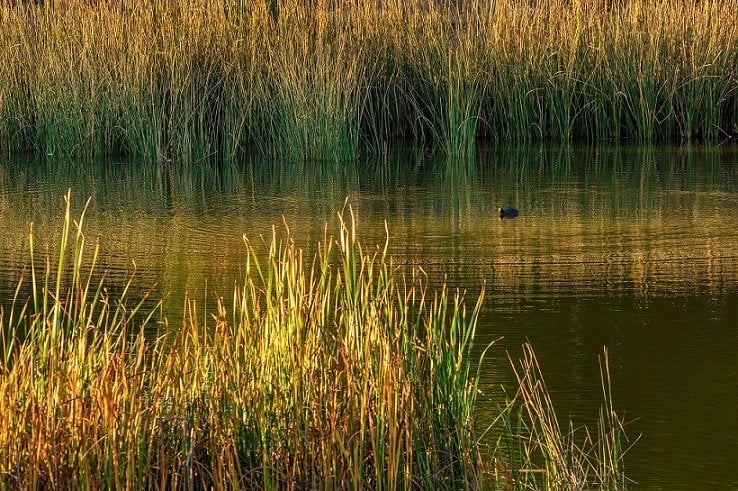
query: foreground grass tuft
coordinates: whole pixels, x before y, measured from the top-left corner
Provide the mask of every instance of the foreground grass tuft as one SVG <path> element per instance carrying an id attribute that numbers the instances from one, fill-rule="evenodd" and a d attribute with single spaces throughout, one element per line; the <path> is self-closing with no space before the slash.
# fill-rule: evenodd
<path id="1" fill-rule="evenodd" d="M 403 275 L 387 255 L 387 248 L 364 248 L 357 238 L 354 217 L 341 224 L 337 241 L 326 236 L 314 258 L 306 260 L 287 232 L 283 238 L 275 232 L 264 254 L 246 240 L 245 277 L 230 299 L 221 301 L 210 317 L 204 316 L 193 299 L 185 302 L 182 326 L 169 326 L 159 333 L 141 301 L 129 309 L 126 301 L 133 279 L 114 298 L 107 293 L 104 276 L 96 274 L 97 246 L 90 256 L 83 226 L 84 212 L 77 223 L 70 218 L 70 195 L 55 265 L 47 255 L 43 268 L 37 268 L 31 232 L 30 294 L 26 304 L 21 300 L 22 280 L 8 316 L 3 314 L 0 374 L 0 485 L 7 487 L 132 488 L 341 489 L 484 489 L 496 487 L 527 489 L 531 482 L 520 478 L 519 466 L 534 467 L 538 450 L 549 451 L 539 486 L 582 488 L 592 485 L 616 489 L 623 484 L 619 437 L 622 429 L 610 407 L 604 415 L 598 443 L 605 453 L 560 448 L 561 435 L 544 388 L 531 379 L 540 375 L 531 350 L 527 352 L 520 376 L 520 399 L 508 407 L 526 407 L 519 420 L 535 430 L 522 434 L 499 425 L 509 441 L 527 441 L 533 453 L 520 453 L 508 446 L 504 461 L 510 473 L 495 474 L 482 455 L 474 418 L 478 387 L 470 356 L 482 295 L 468 312 L 462 297 L 445 288 L 430 294 L 420 274 Z M 574 460 L 557 458 L 566 450 Z M 597 467 L 598 473 L 579 475 Z"/>

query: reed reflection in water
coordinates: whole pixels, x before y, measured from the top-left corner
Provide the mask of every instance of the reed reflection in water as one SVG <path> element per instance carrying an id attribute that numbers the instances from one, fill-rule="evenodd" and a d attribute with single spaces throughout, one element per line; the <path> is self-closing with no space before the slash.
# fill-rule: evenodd
<path id="1" fill-rule="evenodd" d="M 131 162 L 110 163 L 17 161 L 0 164 L 0 256 L 7 258 L 0 266 L 0 294 L 5 304 L 27 262 L 24 238 L 32 220 L 40 244 L 59 227 L 64 192 L 71 186 L 80 210 L 85 196 L 93 196 L 86 224 L 89 235 L 99 238 L 112 285 L 122 286 L 136 264 L 139 288 L 166 297 L 164 309 L 170 323 L 176 325 L 187 291 L 200 302 L 231 294 L 234 283 L 242 281 L 244 257 L 243 234 L 256 241 L 284 222 L 309 254 L 324 235 L 327 221 L 335 231 L 336 214 L 349 202 L 357 212 L 364 245 L 383 244 L 386 220 L 390 236 L 390 251 L 399 265 L 421 267 L 433 282 L 444 278 L 473 297 L 484 287 L 488 291 L 477 345 L 480 353 L 486 343 L 503 336 L 488 357 L 483 371 L 486 391 L 492 395 L 511 380 L 506 351 L 516 357 L 525 338 L 534 343 L 560 414 L 588 424 L 600 402 L 597 356 L 605 344 L 610 350 L 616 404 L 634 420 L 628 433 L 645 435 L 626 460 L 628 475 L 652 489 L 709 487 L 708 475 L 718 488 L 738 486 L 737 433 L 732 426 L 732 408 L 738 406 L 737 343 L 734 335 L 738 293 L 738 152 L 737 148 L 593 147 L 482 148 L 473 162 L 438 161 L 428 154 L 404 150 L 360 163 L 297 165 L 245 162 L 240 167 L 217 164 L 144 166 Z M 521 214 L 513 220 L 499 220 L 500 206 L 516 206 Z"/>

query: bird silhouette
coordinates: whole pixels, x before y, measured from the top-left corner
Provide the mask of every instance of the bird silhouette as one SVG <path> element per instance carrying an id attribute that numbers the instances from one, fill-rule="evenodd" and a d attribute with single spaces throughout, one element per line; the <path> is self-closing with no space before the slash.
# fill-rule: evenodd
<path id="1" fill-rule="evenodd" d="M 517 209 L 510 207 L 506 208 L 501 208 L 499 209 L 500 217 L 501 219 L 510 218 L 514 218 L 518 216 L 519 215 L 519 211 Z"/>

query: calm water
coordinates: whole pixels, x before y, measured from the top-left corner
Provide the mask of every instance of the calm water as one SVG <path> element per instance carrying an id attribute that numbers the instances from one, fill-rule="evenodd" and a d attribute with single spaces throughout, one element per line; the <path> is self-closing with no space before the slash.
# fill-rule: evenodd
<path id="1" fill-rule="evenodd" d="M 277 166 L 269 173 L 252 172 L 248 163 L 236 170 L 198 164 L 186 172 L 170 167 L 146 169 L 132 163 L 0 162 L 0 298 L 6 304 L 28 259 L 26 233 L 31 220 L 40 237 L 52 237 L 63 213 L 63 193 L 71 186 L 77 211 L 89 195 L 88 236 L 101 240 L 103 266 L 111 272 L 111 288 L 122 284 L 136 265 L 140 287 L 166 296 L 164 307 L 170 319 L 178 318 L 186 290 L 201 303 L 230 293 L 241 272 L 244 257 L 243 234 L 256 241 L 284 221 L 300 243 L 310 250 L 322 238 L 326 221 L 333 232 L 345 201 L 357 210 L 364 244 L 384 243 L 385 220 L 390 232 L 390 250 L 398 262 L 421 267 L 436 284 L 444 277 L 474 298 L 484 285 L 487 291 L 477 347 L 502 336 L 483 364 L 484 385 L 489 395 L 511 380 L 506 356 L 517 357 L 526 339 L 534 345 L 560 416 L 591 424 L 600 403 L 598 356 L 608 346 L 616 407 L 629 422 L 628 435 L 642 438 L 627 456 L 626 471 L 644 489 L 738 489 L 738 311 L 738 148 L 593 148 L 520 148 L 483 151 L 478 163 L 459 170 L 426 156 L 402 153 L 356 168 L 349 166 L 330 168 Z M 498 220 L 499 206 L 517 206 L 522 212 L 515 220 Z M 491 403 L 481 402 L 480 413 L 491 412 Z"/>

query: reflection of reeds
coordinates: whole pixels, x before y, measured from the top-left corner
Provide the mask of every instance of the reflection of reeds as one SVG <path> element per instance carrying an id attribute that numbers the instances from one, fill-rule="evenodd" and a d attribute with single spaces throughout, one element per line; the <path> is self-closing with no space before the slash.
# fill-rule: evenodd
<path id="1" fill-rule="evenodd" d="M 600 295 L 603 291 L 643 295 L 724 289 L 737 277 L 736 233 L 725 225 L 735 217 L 735 185 L 729 149 L 686 148 L 677 153 L 667 149 L 644 148 L 542 149 L 538 147 L 499 148 L 481 153 L 477 166 L 424 173 L 423 168 L 436 170 L 431 161 L 406 157 L 422 170 L 411 174 L 402 171 L 401 157 L 367 171 L 367 164 L 329 166 L 328 170 L 304 164 L 287 173 L 255 161 L 252 167 L 178 164 L 146 165 L 130 161 L 121 164 L 89 163 L 55 160 L 0 166 L 0 179 L 6 186 L 0 197 L 4 233 L 0 235 L 0 250 L 10 271 L 21 271 L 27 255 L 19 238 L 24 236 L 29 220 L 34 220 L 36 234 L 47 239 L 60 227 L 51 210 L 58 209 L 59 196 L 71 185 L 94 198 L 88 222 L 90 233 L 101 234 L 103 268 L 111 270 L 110 279 L 123 285 L 131 257 L 135 258 L 148 286 L 159 282 L 163 289 L 181 297 L 184 290 L 202 288 L 201 278 L 208 278 L 209 287 L 221 294 L 231 289 L 234 271 L 240 269 L 242 252 L 236 232 L 259 236 L 284 217 L 303 246 L 310 247 L 320 240 L 325 220 L 330 220 L 348 195 L 359 210 L 366 239 L 381 241 L 385 217 L 393 233 L 392 252 L 407 262 L 422 265 L 434 279 L 446 276 L 455 284 L 478 285 L 485 281 L 500 292 Z M 517 204 L 524 213 L 514 222 L 500 223 L 495 203 Z M 219 243 L 216 262 L 210 252 L 212 241 Z M 166 304 L 177 311 L 181 302 L 177 297 Z M 396 193 L 398 185 L 419 191 Z"/>
<path id="2" fill-rule="evenodd" d="M 421 275 L 405 276 L 399 273 L 383 248 L 365 249 L 356 238 L 356 222 L 341 223 L 339 240 L 325 239 L 313 260 L 306 260 L 289 235 L 281 239 L 274 233 L 265 260 L 248 241 L 244 283 L 236 288 L 231 301 L 220 301 L 212 317 L 203 316 L 194 300 L 186 301 L 182 323 L 157 336 L 144 330 L 153 317 L 138 304 L 129 309 L 124 302 L 134 279 L 129 280 L 118 298 L 109 298 L 104 277 L 96 275 L 97 244 L 90 253 L 83 229 L 84 211 L 78 222 L 71 220 L 69 194 L 55 269 L 47 258 L 45 272 L 33 262 L 30 270 L 31 296 L 25 305 L 18 296 L 0 326 L 0 479 L 5 486 L 105 488 L 189 488 L 438 489 L 484 488 L 494 485 L 479 452 L 474 417 L 479 378 L 470 373 L 470 353 L 482 297 L 468 312 L 460 295 L 451 295 L 445 287 L 430 298 Z M 619 461 L 599 460 L 619 479 Z M 600 475 L 585 482 L 608 483 Z"/>
<path id="3" fill-rule="evenodd" d="M 738 15 L 730 2 L 636 1 L 623 2 L 569 1 L 432 2 L 424 0 L 367 2 L 280 1 L 278 16 L 265 7 L 267 2 L 96 2 L 73 1 L 29 3 L 4 2 L 0 9 L 0 143 L 7 149 L 35 148 L 48 154 L 98 155 L 123 151 L 147 160 L 175 158 L 192 163 L 214 156 L 236 161 L 248 149 L 293 160 L 354 160 L 362 146 L 378 149 L 386 139 L 398 137 L 431 142 L 453 158 L 473 155 L 478 137 L 508 140 L 628 138 L 641 141 L 659 138 L 718 140 L 723 134 L 736 132 L 738 39 Z"/>

